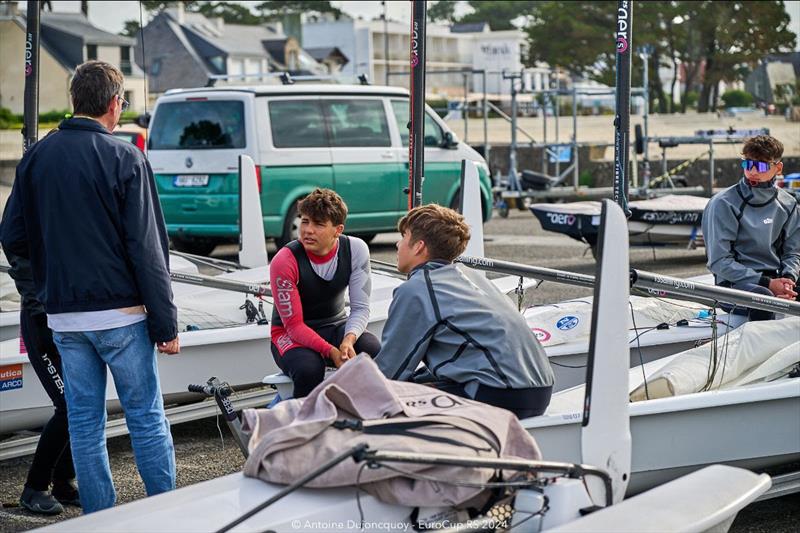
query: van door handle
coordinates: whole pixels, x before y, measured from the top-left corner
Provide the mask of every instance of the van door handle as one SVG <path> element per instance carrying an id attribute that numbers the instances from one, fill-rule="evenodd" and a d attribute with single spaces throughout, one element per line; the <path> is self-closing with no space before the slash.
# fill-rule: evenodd
<path id="1" fill-rule="evenodd" d="M 389 152 L 383 152 L 385 153 L 381 153 L 380 157 L 383 159 L 393 159 L 394 157 L 393 153 Z"/>

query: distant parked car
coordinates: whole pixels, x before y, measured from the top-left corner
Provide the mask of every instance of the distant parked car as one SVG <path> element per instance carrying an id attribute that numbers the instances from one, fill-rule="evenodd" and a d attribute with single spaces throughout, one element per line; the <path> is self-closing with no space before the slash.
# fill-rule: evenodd
<path id="1" fill-rule="evenodd" d="M 763 113 L 762 110 L 755 107 L 729 107 L 723 109 L 718 113 L 720 117 L 733 117 L 744 116 L 756 113 Z"/>
<path id="2" fill-rule="evenodd" d="M 132 143 L 137 146 L 140 150 L 145 151 L 147 136 L 147 130 L 135 124 L 126 124 L 118 126 L 114 131 L 113 135 Z"/>

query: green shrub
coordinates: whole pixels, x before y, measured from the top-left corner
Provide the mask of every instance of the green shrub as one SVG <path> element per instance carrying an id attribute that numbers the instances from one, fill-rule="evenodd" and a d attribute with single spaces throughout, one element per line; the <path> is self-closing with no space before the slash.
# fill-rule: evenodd
<path id="1" fill-rule="evenodd" d="M 594 178 L 590 170 L 582 170 L 579 175 L 579 185 L 582 186 L 592 187 L 594 184 Z"/>
<path id="2" fill-rule="evenodd" d="M 15 117 L 13 113 L 9 109 L 4 107 L 0 107 L 0 129 L 8 129 L 15 121 Z"/>
<path id="3" fill-rule="evenodd" d="M 720 97 L 724 103 L 725 107 L 747 107 L 753 104 L 754 98 L 750 93 L 742 90 L 728 90 Z"/>
<path id="4" fill-rule="evenodd" d="M 695 91 L 687 91 L 683 96 L 687 104 L 687 107 L 692 108 L 696 107 L 699 99 L 699 93 Z"/>
<path id="5" fill-rule="evenodd" d="M 68 116 L 71 116 L 71 111 L 67 110 L 52 110 L 39 114 L 39 123 L 50 122 L 59 122 Z"/>

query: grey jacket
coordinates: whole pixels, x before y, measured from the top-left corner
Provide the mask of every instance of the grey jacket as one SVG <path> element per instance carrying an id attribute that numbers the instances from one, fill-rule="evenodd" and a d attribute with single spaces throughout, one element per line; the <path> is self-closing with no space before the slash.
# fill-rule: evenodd
<path id="1" fill-rule="evenodd" d="M 395 289 L 382 337 L 382 348 L 375 360 L 384 375 L 393 380 L 410 380 L 421 361 L 437 379 L 448 379 L 464 385 L 468 394 L 473 396 L 479 384 L 497 388 L 518 389 L 553 385 L 554 377 L 547 356 L 523 318 L 507 297 L 482 275 L 464 266 L 435 261 L 431 261 L 412 270 L 407 281 Z"/>
<path id="2" fill-rule="evenodd" d="M 715 195 L 709 202 L 703 214 L 702 227 L 708 261 L 707 266 L 715 276 L 717 284 L 724 281 L 732 284 L 751 283 L 768 286 L 770 278 L 761 274 L 765 271 L 773 271 L 779 275 L 797 281 L 800 265 L 800 214 L 797 201 L 791 194 L 777 187 L 759 188 L 751 187 L 743 177 L 737 184 Z"/>

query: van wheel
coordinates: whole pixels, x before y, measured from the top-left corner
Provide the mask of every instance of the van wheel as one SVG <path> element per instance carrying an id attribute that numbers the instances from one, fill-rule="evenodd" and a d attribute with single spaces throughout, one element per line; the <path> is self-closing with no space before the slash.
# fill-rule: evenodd
<path id="1" fill-rule="evenodd" d="M 172 237 L 171 239 L 174 249 L 180 252 L 207 257 L 211 254 L 218 244 L 218 241 L 214 239 L 204 238 L 188 238 Z"/>
<path id="2" fill-rule="evenodd" d="M 353 234 L 353 236 L 357 237 L 364 241 L 365 243 L 369 244 L 375 239 L 376 235 L 375 233 L 370 233 L 366 234 Z"/>
<path id="3" fill-rule="evenodd" d="M 298 210 L 298 203 L 296 200 L 288 210 L 284 224 L 282 235 L 274 239 L 278 250 L 290 242 L 299 238 L 300 217 Z"/>

